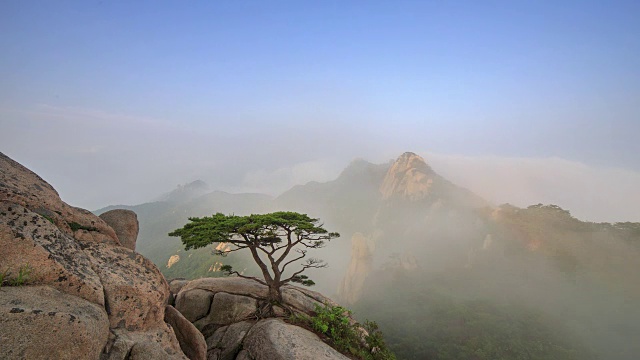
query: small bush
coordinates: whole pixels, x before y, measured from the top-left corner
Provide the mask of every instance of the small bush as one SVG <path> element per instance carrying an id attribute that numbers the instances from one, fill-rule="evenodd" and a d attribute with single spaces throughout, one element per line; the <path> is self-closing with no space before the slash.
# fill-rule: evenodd
<path id="1" fill-rule="evenodd" d="M 316 305 L 315 311 L 316 315 L 312 316 L 296 316 L 291 319 L 295 322 L 303 322 L 310 326 L 314 331 L 327 337 L 332 345 L 339 351 L 345 354 L 364 360 L 395 360 L 395 356 L 390 352 L 385 343 L 381 332 L 375 322 L 365 321 L 364 328 L 368 334 L 364 334 L 363 329 L 359 324 L 351 320 L 352 311 L 340 306 L 320 305 Z"/>
<path id="2" fill-rule="evenodd" d="M 395 355 L 388 349 L 386 344 L 382 333 L 379 329 L 378 324 L 374 321 L 365 320 L 364 327 L 368 334 L 365 338 L 368 347 L 373 355 L 372 359 L 379 360 L 395 360 Z"/>

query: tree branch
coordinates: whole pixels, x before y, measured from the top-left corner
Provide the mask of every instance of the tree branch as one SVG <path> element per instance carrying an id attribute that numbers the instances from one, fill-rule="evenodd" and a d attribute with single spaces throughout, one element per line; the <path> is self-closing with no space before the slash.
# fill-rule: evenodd
<path id="1" fill-rule="evenodd" d="M 290 251 L 294 246 L 294 244 L 292 244 L 292 230 L 288 228 L 284 227 L 283 227 L 287 232 L 287 245 L 284 246 L 286 249 L 283 253 L 276 261 L 276 265 L 280 266 L 279 265 L 288 255 Z"/>
<path id="2" fill-rule="evenodd" d="M 305 257 L 307 252 L 306 250 L 297 249 L 295 250 L 301 254 L 302 255 L 289 261 L 285 263 L 282 267 L 281 273 L 282 271 L 283 273 L 286 267 L 286 266 L 292 263 Z"/>
<path id="3" fill-rule="evenodd" d="M 292 276 L 287 279 L 281 281 L 281 284 L 285 284 L 291 282 L 291 280 L 295 278 L 306 270 L 310 268 L 325 268 L 329 265 L 327 263 L 322 261 L 322 260 L 312 258 L 308 260 L 307 259 L 307 263 L 303 265 L 302 269 L 292 274 Z"/>

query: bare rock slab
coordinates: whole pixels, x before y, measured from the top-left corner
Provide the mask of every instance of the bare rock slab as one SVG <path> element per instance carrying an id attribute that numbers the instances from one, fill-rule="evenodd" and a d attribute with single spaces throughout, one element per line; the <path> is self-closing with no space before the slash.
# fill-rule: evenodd
<path id="1" fill-rule="evenodd" d="M 191 281 L 182 287 L 179 293 L 193 289 L 200 289 L 209 291 L 213 293 L 224 292 L 231 294 L 248 296 L 256 298 L 266 298 L 268 294 L 268 287 L 252 280 L 235 277 L 229 277 L 225 278 L 202 278 Z M 178 293 L 178 298 L 181 296 Z"/>
<path id="2" fill-rule="evenodd" d="M 152 262 L 136 252 L 124 247 L 93 243 L 84 244 L 84 252 L 90 256 L 96 272 L 100 278 L 104 289 L 111 328 L 125 328 L 130 331 L 141 331 L 155 326 L 164 321 L 164 312 L 169 293 L 168 285 L 162 274 Z"/>
<path id="3" fill-rule="evenodd" d="M 208 356 L 208 360 L 234 360 L 241 349 L 242 343 L 247 334 L 255 322 L 251 321 L 242 321 L 244 322 L 235 323 L 218 329 L 211 337 L 207 338 Z"/>
<path id="4" fill-rule="evenodd" d="M 136 242 L 139 231 L 139 224 L 136 213 L 130 210 L 122 209 L 113 209 L 115 210 L 108 211 L 98 216 L 104 221 L 112 228 L 113 228 L 122 246 L 135 251 Z"/>
<path id="5" fill-rule="evenodd" d="M 87 210 L 71 206 L 62 201 L 54 188 L 35 173 L 0 152 L 0 201 L 18 204 L 32 211 L 47 217 L 64 233 L 84 242 L 108 243 L 114 245 L 121 245 L 114 230 L 101 219 Z"/>
<path id="6" fill-rule="evenodd" d="M 222 292 L 215 293 L 209 313 L 206 317 L 195 322 L 194 325 L 207 337 L 214 331 L 220 327 L 245 320 L 253 318 L 257 308 L 257 300 L 251 297 L 240 295 L 235 295 Z"/>
<path id="7" fill-rule="evenodd" d="M 96 304 L 104 305 L 103 287 L 97 274 L 93 271 L 89 258 L 72 237 L 62 232 L 48 220 L 22 206 L 0 201 L 0 271 L 10 271 L 9 280 L 17 276 L 21 268 L 28 265 L 31 269 L 28 279 L 29 284 L 49 285 L 63 292 L 80 297 Z"/>
<path id="8" fill-rule="evenodd" d="M 248 354 L 242 355 L 257 360 L 347 360 L 348 358 L 319 339 L 316 335 L 309 331 L 300 327 L 288 324 L 279 319 L 267 319 L 259 321 L 249 332 L 243 344 L 243 348 Z"/>
<path id="9" fill-rule="evenodd" d="M 110 340 L 104 350 L 100 360 L 164 359 L 179 360 L 188 360 L 182 351 L 172 328 L 167 323 L 161 323 L 156 327 L 142 331 L 128 331 L 122 328 L 112 329 Z"/>
<path id="10" fill-rule="evenodd" d="M 184 317 L 191 322 L 194 322 L 203 318 L 209 313 L 214 294 L 213 292 L 195 288 L 197 289 L 191 289 L 183 292 L 175 299 L 175 306 Z"/>
<path id="11" fill-rule="evenodd" d="M 178 311 L 174 307 L 169 305 L 165 310 L 165 321 L 172 327 L 182 350 L 187 357 L 191 360 L 206 360 L 207 352 L 207 345 L 204 337 L 192 323 L 188 320 Z"/>
<path id="12" fill-rule="evenodd" d="M 109 323 L 107 315 L 102 307 L 75 296 L 68 295 L 48 286 L 5 287 L 0 290 L 0 359 L 98 359 L 109 335 Z"/>

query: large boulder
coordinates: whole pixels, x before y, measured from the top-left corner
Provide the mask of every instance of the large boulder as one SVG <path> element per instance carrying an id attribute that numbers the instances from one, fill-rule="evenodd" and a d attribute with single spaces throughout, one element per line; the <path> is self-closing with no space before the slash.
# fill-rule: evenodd
<path id="1" fill-rule="evenodd" d="M 330 305 L 331 306 L 338 306 L 338 304 L 331 299 L 326 297 L 320 293 L 308 289 L 300 288 L 301 287 L 286 285 L 288 286 L 283 286 L 281 290 L 284 303 L 293 310 L 298 312 L 307 314 L 315 312 L 316 306 Z"/>
<path id="2" fill-rule="evenodd" d="M 165 320 L 173 329 L 176 335 L 176 337 L 184 354 L 191 360 L 206 360 L 207 354 L 207 345 L 204 337 L 192 323 L 188 320 L 178 311 L 172 306 L 168 305 L 165 310 Z"/>
<path id="3" fill-rule="evenodd" d="M 128 331 L 123 328 L 117 328 L 111 330 L 110 338 L 101 357 L 101 360 L 128 360 L 155 359 L 178 360 L 186 360 L 187 358 L 182 351 L 179 343 L 171 326 L 163 322 L 156 325 L 156 327 L 143 331 Z"/>
<path id="4" fill-rule="evenodd" d="M 213 293 L 224 292 L 231 294 L 248 296 L 256 298 L 266 298 L 268 295 L 268 287 L 250 279 L 246 279 L 237 277 L 226 277 L 224 278 L 202 278 L 191 281 L 182 287 L 176 298 L 176 303 L 178 302 L 181 296 L 192 289 L 199 289 L 208 291 Z"/>
<path id="5" fill-rule="evenodd" d="M 246 336 L 242 347 L 247 353 L 248 359 L 261 360 L 329 360 L 342 359 L 347 360 L 348 358 L 319 339 L 317 335 L 303 328 L 286 323 L 280 319 L 273 318 L 260 321 L 253 326 Z"/>
<path id="6" fill-rule="evenodd" d="M 163 321 L 165 307 L 169 294 L 168 285 L 160 272 L 152 262 L 136 252 L 124 247 L 93 243 L 84 244 L 85 251 L 89 256 L 102 283 L 108 308 L 110 323 L 112 328 L 125 328 L 130 331 L 138 331 L 148 329 Z"/>
<path id="7" fill-rule="evenodd" d="M 217 328 L 247 319 L 254 318 L 258 305 L 257 300 L 251 297 L 239 295 L 230 294 L 223 292 L 219 292 L 214 295 L 208 315 L 204 318 L 199 320 L 194 323 L 197 328 L 206 336 L 212 334 Z"/>
<path id="8" fill-rule="evenodd" d="M 168 302 L 169 305 L 175 305 L 176 297 L 177 295 L 184 285 L 185 285 L 190 281 L 183 278 L 177 278 L 179 279 L 174 279 L 168 280 L 170 294 Z"/>
<path id="9" fill-rule="evenodd" d="M 177 279 L 173 279 L 168 281 L 168 282 L 170 289 L 170 293 L 173 295 L 177 295 L 180 291 L 186 284 L 190 282 L 190 280 L 187 280 L 183 278 L 179 278 Z"/>
<path id="10" fill-rule="evenodd" d="M 47 286 L 23 286 L 19 287 L 3 287 L 0 291 L 0 359 L 98 359 L 109 335 L 109 323 L 107 314 L 103 307 L 76 296 L 69 295 Z"/>
<path id="11" fill-rule="evenodd" d="M 55 190 L 37 175 L 0 153 L 0 272 L 6 273 L 0 293 L 0 359 L 39 359 L 43 358 L 121 360 L 150 359 L 186 359 L 173 330 L 164 320 L 169 291 L 168 285 L 156 266 L 136 252 L 121 245 L 115 231 L 104 221 L 87 210 L 72 207 L 62 201 Z"/>
<path id="12" fill-rule="evenodd" d="M 104 305 L 103 288 L 100 279 L 93 269 L 89 258 L 82 250 L 78 243 L 70 236 L 60 231 L 57 227 L 40 215 L 33 212 L 22 206 L 0 201 L 0 271 L 9 273 L 7 280 L 11 280 L 18 276 L 21 271 L 29 271 L 28 284 L 46 284 L 68 294 L 78 296 L 93 303 Z"/>
<path id="13" fill-rule="evenodd" d="M 130 210 L 122 209 L 115 209 L 101 214 L 98 216 L 113 228 L 122 246 L 135 251 L 136 242 L 139 230 L 139 224 L 136 213 Z"/>
<path id="14" fill-rule="evenodd" d="M 348 359 L 332 348 L 311 332 L 295 325 L 288 324 L 278 318 L 259 320 L 257 315 L 268 294 L 268 287 L 252 280 L 236 277 L 228 278 L 205 278 L 194 280 L 186 284 L 181 284 L 181 288 L 176 297 L 176 309 L 186 315 L 202 333 L 206 340 L 208 360 L 230 360 L 285 359 L 289 360 L 300 359 Z M 294 286 L 284 286 L 282 290 L 283 306 L 297 313 L 310 315 L 314 313 L 318 304 L 337 306 L 335 302 L 319 293 Z M 288 314 L 278 305 L 275 311 L 283 316 Z"/>
<path id="15" fill-rule="evenodd" d="M 256 322 L 254 321 L 242 321 L 217 329 L 213 335 L 208 338 L 206 344 L 208 349 L 208 360 L 231 360 L 235 359 L 241 348 L 246 335 Z"/>
<path id="16" fill-rule="evenodd" d="M 191 321 L 195 321 L 200 318 L 204 317 L 203 312 L 204 305 L 199 302 L 207 303 L 199 299 L 210 299 L 207 294 L 225 293 L 258 300 L 267 298 L 268 294 L 268 287 L 252 280 L 236 277 L 228 277 L 224 278 L 202 278 L 191 281 L 182 287 L 176 298 L 175 307 Z M 338 305 L 334 301 L 317 292 L 295 286 L 284 285 L 281 289 L 283 300 L 292 310 L 302 313 L 314 313 L 316 305 L 329 304 L 333 306 Z M 206 315 L 210 314 L 211 308 L 209 310 Z"/>
<path id="17" fill-rule="evenodd" d="M 176 298 L 175 305 L 188 321 L 194 322 L 203 318 L 210 312 L 211 304 L 213 299 L 214 293 L 203 289 L 194 288 L 184 292 L 180 297 Z"/>
<path id="18" fill-rule="evenodd" d="M 77 240 L 84 242 L 95 242 L 121 245 L 114 230 L 103 221 L 89 211 L 71 206 L 62 201 L 53 187 L 37 175 L 0 152 L 0 201 L 20 205 L 51 220 L 63 233 L 73 236 Z"/>

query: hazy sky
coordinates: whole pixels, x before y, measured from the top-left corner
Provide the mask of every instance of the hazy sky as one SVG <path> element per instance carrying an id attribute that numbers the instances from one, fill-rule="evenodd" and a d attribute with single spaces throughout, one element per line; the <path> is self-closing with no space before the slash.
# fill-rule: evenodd
<path id="1" fill-rule="evenodd" d="M 407 151 L 459 160 L 440 164 L 441 170 L 474 185 L 471 168 L 504 181 L 536 182 L 521 175 L 543 170 L 545 179 L 565 179 L 573 185 L 584 175 L 571 169 L 583 169 L 595 185 L 562 186 L 575 193 L 562 194 L 546 180 L 536 183 L 548 199 L 608 197 L 599 184 L 612 177 L 608 188 L 636 192 L 640 161 L 640 13 L 639 1 L 192 1 L 0 1 L 0 150 L 38 173 L 56 187 L 67 202 L 92 209 L 115 203 L 139 203 L 199 177 L 215 188 L 233 191 L 262 191 L 277 193 L 298 182 L 331 179 L 356 156 L 380 163 Z M 624 213 L 640 221 L 638 207 Z M 502 164 L 500 175 L 484 163 Z M 508 164 L 536 164 L 526 171 Z M 492 197 L 502 199 L 511 193 L 497 191 Z"/>

